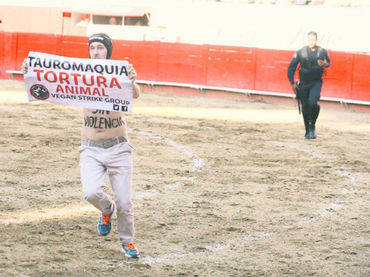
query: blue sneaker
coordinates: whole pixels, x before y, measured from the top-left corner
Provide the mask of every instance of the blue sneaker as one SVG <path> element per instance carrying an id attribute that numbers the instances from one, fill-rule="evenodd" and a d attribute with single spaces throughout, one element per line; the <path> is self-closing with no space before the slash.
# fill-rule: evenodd
<path id="1" fill-rule="evenodd" d="M 115 210 L 115 206 L 113 202 L 112 204 L 112 210 L 110 213 L 106 214 L 102 214 L 102 216 L 101 216 L 97 226 L 98 233 L 103 236 L 105 236 L 109 234 L 111 230 L 111 222 L 112 216 Z"/>
<path id="2" fill-rule="evenodd" d="M 134 244 L 135 243 L 131 243 L 127 245 L 122 245 L 122 248 L 123 254 L 124 252 L 126 256 L 130 258 L 136 258 L 136 259 L 140 257 L 139 252 L 136 248 Z"/>

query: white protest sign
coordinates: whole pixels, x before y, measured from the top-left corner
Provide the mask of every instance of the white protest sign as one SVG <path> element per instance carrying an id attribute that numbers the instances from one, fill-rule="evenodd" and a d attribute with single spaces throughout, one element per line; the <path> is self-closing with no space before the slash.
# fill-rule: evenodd
<path id="1" fill-rule="evenodd" d="M 128 78 L 128 67 L 129 63 L 125 61 L 98 59 L 90 59 L 72 58 L 59 56 L 36 52 L 29 52 L 28 59 L 28 72 L 24 76 L 25 84 L 28 95 L 29 101 L 45 101 L 57 104 L 71 106 L 75 106 L 92 109 L 115 111 L 132 113 L 133 92 L 132 83 Z"/>

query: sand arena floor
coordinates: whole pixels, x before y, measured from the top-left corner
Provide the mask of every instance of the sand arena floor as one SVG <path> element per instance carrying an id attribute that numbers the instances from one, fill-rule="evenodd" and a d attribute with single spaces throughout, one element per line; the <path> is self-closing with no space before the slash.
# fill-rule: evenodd
<path id="1" fill-rule="evenodd" d="M 369 182 L 370 178 L 370 115 L 351 112 L 322 109 L 317 128 L 318 140 L 303 140 L 303 124 L 295 107 L 227 100 L 144 94 L 135 102 L 134 113 L 126 118 L 130 131 L 130 140 L 134 147 L 134 198 L 136 226 L 136 243 L 141 252 L 141 259 L 137 261 L 128 259 L 121 253 L 114 216 L 112 233 L 107 237 L 98 236 L 95 228 L 100 213 L 81 199 L 78 150 L 82 120 L 82 109 L 42 103 L 27 103 L 26 94 L 21 82 L 1 81 L 0 86 L 0 212 L 0 276 L 309 276 L 370 276 Z M 106 192 L 112 193 L 108 184 Z"/>

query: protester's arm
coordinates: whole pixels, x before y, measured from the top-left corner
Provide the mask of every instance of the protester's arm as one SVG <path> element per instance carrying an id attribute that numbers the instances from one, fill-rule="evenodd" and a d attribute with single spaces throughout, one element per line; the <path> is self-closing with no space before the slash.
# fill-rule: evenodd
<path id="1" fill-rule="evenodd" d="M 138 98 L 140 95 L 141 89 L 139 85 L 135 82 L 133 84 L 133 98 Z"/>
<path id="2" fill-rule="evenodd" d="M 129 64 L 128 70 L 128 78 L 132 81 L 133 89 L 133 98 L 138 98 L 140 94 L 141 90 L 140 86 L 136 83 L 137 74 L 135 70 L 131 64 Z"/>
<path id="3" fill-rule="evenodd" d="M 27 58 L 25 59 L 24 60 L 22 64 L 22 70 L 21 70 L 23 74 L 26 74 L 28 71 L 28 64 L 27 63 L 28 59 Z"/>

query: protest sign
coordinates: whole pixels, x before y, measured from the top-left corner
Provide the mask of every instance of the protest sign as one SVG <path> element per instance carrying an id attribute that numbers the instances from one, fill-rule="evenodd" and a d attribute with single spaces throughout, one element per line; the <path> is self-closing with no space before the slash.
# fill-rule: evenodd
<path id="1" fill-rule="evenodd" d="M 37 52 L 29 52 L 27 63 L 28 63 L 28 71 L 24 76 L 25 84 L 28 95 L 29 101 L 45 101 L 57 104 L 71 106 L 75 106 L 92 109 L 115 111 L 132 113 L 132 106 L 133 92 L 132 83 L 128 78 L 128 62 L 124 61 L 100 59 L 86 59 L 65 57 Z"/>

